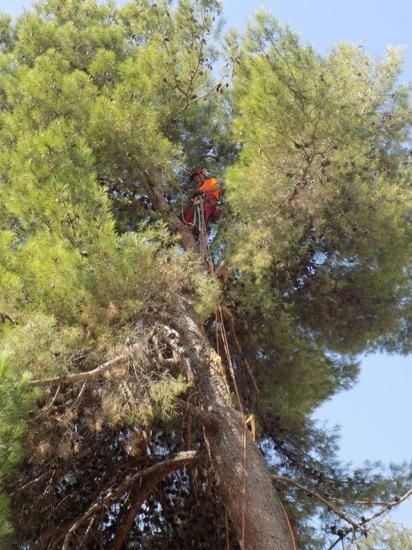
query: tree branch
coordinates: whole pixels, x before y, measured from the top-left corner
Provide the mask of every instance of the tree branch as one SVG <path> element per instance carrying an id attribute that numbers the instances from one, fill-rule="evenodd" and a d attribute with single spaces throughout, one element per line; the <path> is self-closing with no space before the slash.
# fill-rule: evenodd
<path id="1" fill-rule="evenodd" d="M 344 512 L 335 506 L 327 499 L 321 495 L 309 488 L 304 486 L 293 480 L 284 476 L 272 475 L 272 478 L 277 481 L 279 481 L 293 485 L 299 489 L 310 495 L 314 497 L 341 518 L 351 525 L 354 530 L 359 530 L 363 533 L 367 533 L 367 529 L 360 524 L 356 523 L 353 519 Z"/>
<path id="2" fill-rule="evenodd" d="M 107 361 L 94 369 L 90 371 L 67 374 L 60 376 L 51 378 L 39 379 L 30 381 L 30 385 L 35 386 L 40 386 L 58 384 L 71 383 L 80 381 L 93 380 L 98 378 L 112 369 L 122 365 L 133 357 L 133 351 L 138 349 L 141 345 L 140 343 L 138 344 L 134 344 L 127 353 Z"/>
<path id="3" fill-rule="evenodd" d="M 197 451 L 184 451 L 167 460 L 156 464 L 143 470 L 139 471 L 123 482 L 116 490 L 110 489 L 106 495 L 91 505 L 71 526 L 67 532 L 63 543 L 62 550 L 68 550 L 71 537 L 74 533 L 90 516 L 108 503 L 109 501 L 119 497 L 134 483 L 139 479 L 154 475 L 157 481 L 156 483 L 168 474 L 189 464 L 193 464 L 202 458 L 202 454 Z"/>
<path id="4" fill-rule="evenodd" d="M 215 431 L 217 430 L 218 422 L 218 416 L 210 411 L 205 411 L 181 399 L 176 398 L 175 400 L 178 406 L 196 418 L 197 418 L 209 429 Z"/>
<path id="5" fill-rule="evenodd" d="M 133 525 L 133 521 L 141 508 L 145 500 L 146 500 L 157 484 L 159 480 L 157 476 L 155 476 L 141 483 L 137 483 L 132 489 L 128 498 L 132 501 L 129 509 L 124 508 L 123 512 L 119 517 L 117 521 L 118 527 L 110 550 L 121 550 L 126 539 Z"/>
<path id="6" fill-rule="evenodd" d="M 383 508 L 375 513 L 369 517 L 364 519 L 362 523 L 369 523 L 377 518 L 382 515 L 388 512 L 393 508 L 397 506 L 403 502 L 412 495 L 412 489 L 411 487 L 404 495 L 400 497 L 397 497 L 395 500 L 391 501 L 384 505 L 384 508 Z"/>
<path id="7" fill-rule="evenodd" d="M 367 534 L 367 529 L 363 526 L 367 524 L 381 516 L 389 512 L 391 509 L 400 504 L 412 495 L 412 487 L 404 495 L 400 497 L 396 497 L 393 501 L 387 503 L 383 503 L 384 507 L 380 510 L 373 514 L 367 518 L 362 518 L 362 522 L 356 527 L 359 529 L 363 528 Z M 327 550 L 331 550 L 353 530 L 349 530 L 343 532 L 339 537 Z M 353 503 L 357 505 L 357 502 Z"/>

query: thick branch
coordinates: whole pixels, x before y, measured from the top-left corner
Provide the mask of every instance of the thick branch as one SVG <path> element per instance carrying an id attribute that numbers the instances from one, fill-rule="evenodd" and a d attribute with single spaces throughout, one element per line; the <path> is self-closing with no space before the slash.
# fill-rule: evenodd
<path id="1" fill-rule="evenodd" d="M 177 468 L 175 462 L 171 466 L 174 468 L 166 467 L 154 472 L 151 476 L 144 480 L 140 487 L 135 487 L 130 496 L 132 503 L 126 514 L 123 514 L 121 519 L 118 523 L 120 524 L 115 537 L 111 550 L 121 550 L 131 529 L 132 529 L 134 520 L 145 501 L 162 479 L 169 473 L 181 467 L 180 464 Z M 194 458 L 191 463 L 200 456 L 200 455 Z M 181 455 L 187 454 L 182 452 Z"/>
<path id="2" fill-rule="evenodd" d="M 201 421 L 209 430 L 214 431 L 217 429 L 219 420 L 217 415 L 210 411 L 205 411 L 196 406 L 191 404 L 186 401 L 177 398 L 175 401 L 179 407 Z"/>
<path id="3" fill-rule="evenodd" d="M 158 476 L 154 476 L 140 484 L 136 484 L 132 489 L 128 498 L 132 502 L 129 508 L 124 510 L 117 522 L 119 526 L 116 532 L 115 538 L 111 547 L 111 550 L 121 550 L 133 525 L 135 518 L 142 506 L 144 502 L 159 482 Z"/>

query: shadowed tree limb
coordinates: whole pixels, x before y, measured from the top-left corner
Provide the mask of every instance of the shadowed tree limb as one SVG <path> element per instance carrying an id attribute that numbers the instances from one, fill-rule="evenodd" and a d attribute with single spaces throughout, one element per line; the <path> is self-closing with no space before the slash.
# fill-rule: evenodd
<path id="1" fill-rule="evenodd" d="M 368 517 L 362 517 L 361 521 L 357 522 L 332 503 L 337 502 L 341 504 L 347 504 L 343 500 L 331 498 L 326 498 L 309 488 L 291 479 L 284 476 L 272 475 L 272 478 L 276 481 L 291 484 L 307 494 L 315 498 L 339 517 L 351 525 L 351 528 L 343 532 L 341 536 L 330 546 L 328 550 L 332 550 L 345 536 L 356 531 L 359 531 L 366 536 L 368 532 L 366 525 L 381 516 L 387 513 L 393 508 L 402 503 L 412 495 L 412 488 L 407 491 L 404 495 L 396 497 L 394 500 L 386 503 L 382 502 L 378 503 L 382 508 Z M 349 502 L 354 505 L 373 504 L 371 501 L 359 501 Z"/>
<path id="2" fill-rule="evenodd" d="M 132 485 L 140 478 L 149 478 L 148 483 L 152 479 L 157 480 L 155 484 L 168 474 L 189 464 L 193 464 L 199 460 L 202 454 L 197 451 L 183 451 L 171 458 L 140 471 L 136 473 L 126 480 L 116 489 L 111 488 L 100 500 L 93 503 L 70 527 L 67 532 L 63 543 L 62 550 L 68 550 L 71 537 L 80 526 L 93 514 L 102 508 L 110 501 L 122 495 Z"/>
<path id="3" fill-rule="evenodd" d="M 187 453 L 195 453 L 189 462 L 188 458 L 182 465 L 181 461 L 167 465 L 142 481 L 141 485 L 136 485 L 132 490 L 130 494 L 131 504 L 130 508 L 121 515 L 118 528 L 111 550 L 121 550 L 133 525 L 134 520 L 145 501 L 163 478 L 171 472 L 184 466 L 192 466 L 200 460 L 201 455 L 191 451 Z M 187 454 L 182 451 L 181 455 Z"/>
<path id="4" fill-rule="evenodd" d="M 359 530 L 363 533 L 366 533 L 368 531 L 363 526 L 359 524 L 344 512 L 338 508 L 327 499 L 321 495 L 309 488 L 304 486 L 297 482 L 291 479 L 284 476 L 272 475 L 272 478 L 277 481 L 290 484 L 296 487 L 307 494 L 314 497 L 341 518 L 351 525 L 354 530 Z"/>

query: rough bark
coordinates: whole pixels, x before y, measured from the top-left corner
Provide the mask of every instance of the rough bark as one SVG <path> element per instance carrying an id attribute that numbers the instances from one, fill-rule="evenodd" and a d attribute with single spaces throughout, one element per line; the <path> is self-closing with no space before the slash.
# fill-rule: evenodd
<path id="1" fill-rule="evenodd" d="M 221 359 L 211 346 L 188 312 L 189 308 L 182 305 L 176 312 L 174 323 L 184 342 L 187 355 L 193 369 L 198 391 L 203 407 L 214 414 L 218 424 L 217 429 L 206 428 L 212 463 L 220 479 L 221 494 L 234 526 L 240 543 L 245 550 L 291 550 L 295 548 L 284 509 L 275 490 L 264 460 L 245 427 L 243 417 L 233 406 Z"/>

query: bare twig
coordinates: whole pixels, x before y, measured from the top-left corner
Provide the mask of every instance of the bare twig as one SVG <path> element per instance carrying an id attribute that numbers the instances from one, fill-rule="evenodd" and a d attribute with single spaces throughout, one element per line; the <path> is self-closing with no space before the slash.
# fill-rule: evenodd
<path id="1" fill-rule="evenodd" d="M 63 543 L 62 550 L 68 550 L 71 537 L 78 527 L 91 515 L 102 507 L 109 500 L 115 496 L 110 490 L 102 502 L 96 502 L 77 520 L 73 523 L 67 532 Z"/>
<path id="2" fill-rule="evenodd" d="M 36 478 L 28 482 L 21 486 L 16 488 L 10 495 L 10 496 L 14 496 L 15 494 L 25 490 L 26 489 L 30 486 L 36 483 L 45 477 L 50 472 L 46 471 L 45 472 Z"/>
<path id="3" fill-rule="evenodd" d="M 72 408 L 74 408 L 78 405 L 79 405 L 84 394 L 87 386 L 87 379 L 83 384 L 81 389 L 77 397 L 72 406 Z"/>
<path id="4" fill-rule="evenodd" d="M 224 73 L 222 77 L 211 86 L 209 90 L 205 91 L 203 94 L 198 96 L 196 95 L 193 96 L 188 103 L 192 103 L 200 101 L 205 99 L 214 92 L 218 93 L 223 87 L 224 82 L 230 77 L 234 67 L 234 63 L 229 65 L 229 69 Z"/>
<path id="5" fill-rule="evenodd" d="M 385 504 L 383 508 L 364 520 L 363 523 L 369 523 L 384 514 L 388 512 L 393 508 L 397 506 L 403 502 L 412 495 L 412 488 L 405 493 L 405 494 L 400 497 L 397 497 L 396 499 Z"/>
<path id="6" fill-rule="evenodd" d="M 84 545 L 86 544 L 92 527 L 94 522 L 95 522 L 95 516 L 93 516 L 90 521 L 88 526 L 85 532 L 82 543 L 82 547 L 86 547 Z"/>
<path id="7" fill-rule="evenodd" d="M 351 525 L 354 530 L 359 530 L 363 533 L 367 533 L 367 529 L 362 525 L 358 523 L 323 496 L 293 480 L 284 476 L 272 475 L 272 478 L 277 481 L 279 481 L 293 485 L 299 489 L 312 496 L 325 505 L 329 509 L 341 518 Z"/>
<path id="8" fill-rule="evenodd" d="M 360 500 L 347 500 L 331 496 L 328 496 L 328 499 L 338 504 L 343 505 L 371 506 L 375 507 L 376 506 L 385 506 L 389 503 L 382 501 L 374 501 L 370 499 Z"/>
<path id="9" fill-rule="evenodd" d="M 334 541 L 334 542 L 328 549 L 328 550 L 332 550 L 337 544 L 343 540 L 340 536 L 338 539 Z"/>
<path id="10" fill-rule="evenodd" d="M 51 408 L 56 400 L 61 388 L 60 385 L 59 385 L 53 397 L 50 402 L 46 407 L 42 409 L 39 416 L 41 416 L 48 412 Z"/>
<path id="11" fill-rule="evenodd" d="M 70 383 L 81 381 L 93 380 L 100 377 L 110 370 L 124 364 L 133 357 L 133 352 L 141 347 L 140 343 L 130 347 L 128 353 L 121 355 L 106 362 L 90 371 L 68 374 L 56 377 L 34 380 L 30 381 L 30 385 L 35 386 L 40 386 L 57 384 Z"/>

